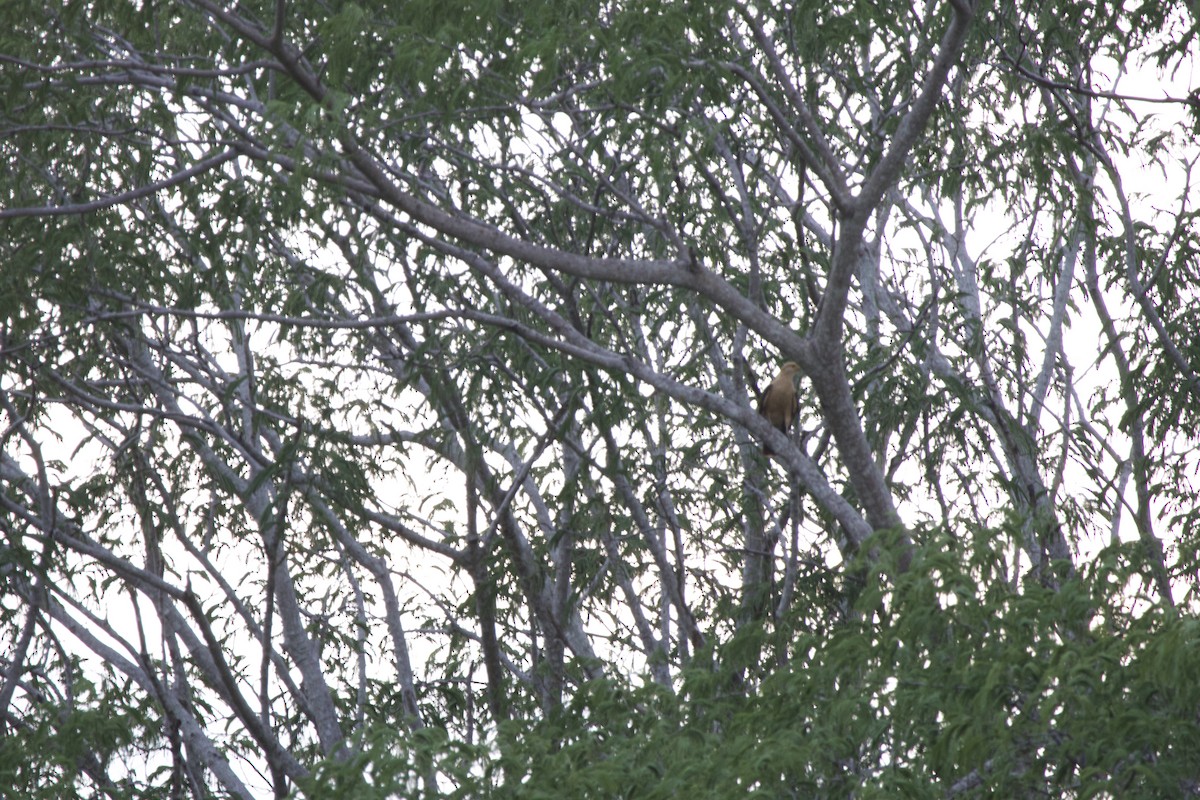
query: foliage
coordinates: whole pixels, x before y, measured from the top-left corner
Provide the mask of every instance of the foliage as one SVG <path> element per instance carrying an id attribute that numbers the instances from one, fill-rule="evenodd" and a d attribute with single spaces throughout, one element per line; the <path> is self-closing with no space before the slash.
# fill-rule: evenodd
<path id="1" fill-rule="evenodd" d="M 909 9 L 862 2 L 497 2 L 12 2 L 0 9 L 0 482 L 0 783 L 27 797 L 1179 796 L 1199 793 L 1196 669 L 1198 370 L 1195 95 L 1178 81 L 1195 68 L 1196 21 L 1188 4 L 933 2 Z M 758 395 L 786 360 L 801 365 L 799 418 L 785 435 L 756 414 Z"/>
<path id="2" fill-rule="evenodd" d="M 1089 629 L 1085 616 L 1112 591 L 1113 564 L 1127 556 L 1118 548 L 1099 557 L 1101 567 L 1067 592 L 1014 593 L 1000 581 L 984 586 L 942 540 L 923 552 L 896 587 L 888 610 L 877 616 L 879 594 L 859 602 L 854 621 L 824 635 L 766 636 L 777 662 L 753 685 L 738 681 L 728 662 L 741 649 L 737 640 L 722 649 L 718 667 L 685 669 L 677 694 L 649 684 L 636 688 L 605 682 L 585 686 L 560 717 L 516 734 L 517 742 L 504 749 L 507 784 L 491 794 L 478 786 L 479 796 L 552 797 L 804 796 L 857 797 L 1027 796 L 1031 794 L 1175 797 L 1195 781 L 1197 692 L 1187 676 L 1199 644 L 1196 622 L 1169 612 L 1125 616 Z"/>

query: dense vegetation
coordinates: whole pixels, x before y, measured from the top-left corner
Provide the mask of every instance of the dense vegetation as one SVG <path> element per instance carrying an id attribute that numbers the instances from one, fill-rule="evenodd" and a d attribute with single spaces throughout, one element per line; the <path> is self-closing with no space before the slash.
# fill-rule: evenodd
<path id="1" fill-rule="evenodd" d="M 1198 158 L 1197 19 L 1187 3 L 1016 2 L 656 2 L 223 0 L 47 2 L 6 0 L 0 14 L 0 680 L 0 787 L 27 798 L 473 797 L 1165 797 L 1200 795 L 1200 484 L 1200 230 L 1191 178 Z M 785 435 L 756 412 L 759 395 L 786 360 L 800 365 L 798 419 Z"/>

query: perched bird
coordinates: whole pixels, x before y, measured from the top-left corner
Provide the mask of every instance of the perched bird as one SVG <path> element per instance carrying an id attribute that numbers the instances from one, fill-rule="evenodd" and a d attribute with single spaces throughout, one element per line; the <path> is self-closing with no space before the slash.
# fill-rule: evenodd
<path id="1" fill-rule="evenodd" d="M 768 386 L 760 399 L 758 410 L 770 423 L 786 434 L 789 429 L 798 410 L 798 403 L 794 377 L 801 371 L 799 365 L 794 362 L 788 362 L 782 365 L 779 373 Z M 763 454 L 770 457 L 774 453 L 768 445 L 763 444 Z"/>

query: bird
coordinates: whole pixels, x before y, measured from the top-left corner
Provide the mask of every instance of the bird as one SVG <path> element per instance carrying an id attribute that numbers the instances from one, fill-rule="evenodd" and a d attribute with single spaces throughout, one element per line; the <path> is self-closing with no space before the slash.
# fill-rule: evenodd
<path id="1" fill-rule="evenodd" d="M 759 402 L 758 412 L 774 426 L 786 434 L 792 423 L 798 410 L 798 403 L 794 377 L 801 371 L 797 363 L 789 361 L 783 364 L 778 374 L 767 387 Z M 766 457 L 774 454 L 768 445 L 764 443 L 762 451 Z"/>

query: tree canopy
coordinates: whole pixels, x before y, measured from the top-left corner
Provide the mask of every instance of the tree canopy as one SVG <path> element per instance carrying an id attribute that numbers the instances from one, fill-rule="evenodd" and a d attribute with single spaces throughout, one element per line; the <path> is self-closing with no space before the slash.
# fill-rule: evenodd
<path id="1" fill-rule="evenodd" d="M 25 798 L 499 797 L 1179 797 L 1200 794 L 1200 258 L 1193 169 L 1200 157 L 1196 8 L 1188 4 L 943 0 L 907 6 L 858 0 L 560 1 L 5 0 L 0 18 L 0 674 L 0 785 Z M 786 361 L 798 364 L 796 420 L 783 432 L 757 412 L 760 395 Z"/>

